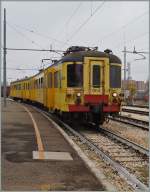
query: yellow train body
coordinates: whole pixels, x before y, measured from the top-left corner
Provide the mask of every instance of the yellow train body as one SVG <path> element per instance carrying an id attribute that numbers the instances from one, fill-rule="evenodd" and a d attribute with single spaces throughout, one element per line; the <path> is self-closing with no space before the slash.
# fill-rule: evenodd
<path id="1" fill-rule="evenodd" d="M 114 60 L 109 59 L 112 57 L 107 54 L 98 52 L 94 53 L 90 52 L 86 53 L 81 52 L 76 54 L 73 53 L 61 60 L 48 67 L 32 77 L 25 79 L 19 80 L 11 83 L 10 90 L 10 96 L 17 99 L 28 100 L 39 103 L 51 111 L 60 112 L 58 113 L 69 112 L 86 112 L 90 111 L 92 107 L 99 103 L 103 102 L 104 106 L 104 112 L 118 112 L 120 109 L 120 103 L 121 83 L 121 62 L 115 58 Z M 111 74 L 110 73 L 112 67 L 112 75 L 116 69 L 120 72 L 119 77 L 120 85 L 113 81 L 113 86 L 111 86 L 113 80 L 110 79 Z M 77 86 L 74 86 L 74 83 L 72 79 L 75 77 L 75 72 L 79 81 Z M 82 76 L 81 81 L 79 74 Z M 77 79 L 73 80 L 77 83 Z M 100 83 L 95 85 L 92 83 Z M 112 79 L 115 78 L 113 74 Z M 97 75 L 99 78 L 98 80 Z"/>

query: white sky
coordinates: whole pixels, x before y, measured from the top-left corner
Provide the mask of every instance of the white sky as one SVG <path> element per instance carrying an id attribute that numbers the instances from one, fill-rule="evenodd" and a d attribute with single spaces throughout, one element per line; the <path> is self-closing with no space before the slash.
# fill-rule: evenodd
<path id="1" fill-rule="evenodd" d="M 37 1 L 31 2 L 27 1 L 25 2 L 2 2 L 2 11 L 5 6 L 7 13 L 7 47 L 16 48 L 34 48 L 41 49 L 39 48 L 49 49 L 51 44 L 53 49 L 64 50 L 70 46 L 76 45 L 87 46 L 98 46 L 100 51 L 103 51 L 107 48 L 111 49 L 113 53 L 120 57 L 123 63 L 123 55 L 122 51 L 125 43 L 126 43 L 127 49 L 132 51 L 135 44 L 136 51 L 149 51 L 149 16 L 148 1 L 128 1 L 106 2 L 102 5 L 103 2 L 90 1 L 62 2 L 61 1 L 55 2 L 41 2 Z M 33 69 L 38 69 L 41 67 L 41 59 L 46 58 L 50 58 L 50 56 L 60 56 L 54 53 L 13 51 L 7 51 L 7 69 L 8 67 L 7 76 L 9 82 L 18 78 L 21 78 L 35 74 L 38 71 Z M 131 54 L 127 54 L 127 62 L 131 62 L 131 73 L 132 79 L 139 80 L 148 80 L 149 60 L 147 53 L 145 60 L 133 61 L 141 56 Z M 19 68 L 32 69 L 34 70 L 9 70 L 12 68 Z M 89 19 L 85 25 L 78 31 L 79 27 L 89 18 Z M 91 14 L 101 5 L 101 7 L 92 17 Z M 69 39 L 68 43 L 64 45 L 64 43 Z"/>

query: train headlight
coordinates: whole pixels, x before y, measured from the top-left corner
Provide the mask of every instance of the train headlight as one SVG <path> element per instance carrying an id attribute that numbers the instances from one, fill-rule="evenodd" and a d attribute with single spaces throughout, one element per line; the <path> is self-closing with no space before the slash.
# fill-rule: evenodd
<path id="1" fill-rule="evenodd" d="M 77 96 L 80 97 L 81 95 L 81 93 L 77 93 Z"/>
<path id="2" fill-rule="evenodd" d="M 113 97 L 117 97 L 117 93 L 114 92 L 112 95 Z"/>

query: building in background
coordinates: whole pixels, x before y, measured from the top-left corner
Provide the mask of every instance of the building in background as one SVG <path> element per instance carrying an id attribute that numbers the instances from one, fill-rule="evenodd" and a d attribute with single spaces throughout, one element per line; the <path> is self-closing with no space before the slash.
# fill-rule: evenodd
<path id="1" fill-rule="evenodd" d="M 148 102 L 149 94 L 149 82 L 147 81 L 148 82 L 140 81 L 133 80 L 127 79 L 129 80 L 122 80 L 122 89 L 125 95 L 125 99 L 127 102 L 128 103 L 133 104 L 133 99 L 134 101 L 137 100 L 141 100 L 145 102 Z"/>
<path id="2" fill-rule="evenodd" d="M 137 90 L 144 91 L 145 91 L 146 87 L 146 83 L 143 81 L 136 81 L 136 86 Z"/>

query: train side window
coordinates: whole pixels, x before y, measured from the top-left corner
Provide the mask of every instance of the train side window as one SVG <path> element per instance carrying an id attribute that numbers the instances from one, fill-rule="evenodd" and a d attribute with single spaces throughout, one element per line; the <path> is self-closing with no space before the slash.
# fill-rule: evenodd
<path id="1" fill-rule="evenodd" d="M 100 74 L 101 70 L 100 72 L 100 66 L 98 65 L 93 65 L 93 76 L 92 81 L 93 87 L 100 87 Z"/>
<path id="2" fill-rule="evenodd" d="M 59 73 L 59 77 L 58 75 L 59 81 L 59 87 L 60 89 L 62 85 L 61 84 L 61 77 L 62 75 L 60 70 Z"/>
<path id="3" fill-rule="evenodd" d="M 37 83 L 37 90 L 39 86 L 39 79 L 35 80 L 37 81 L 36 85 Z"/>
<path id="4" fill-rule="evenodd" d="M 36 90 L 36 80 L 34 80 L 34 87 Z"/>
<path id="5" fill-rule="evenodd" d="M 38 89 L 38 78 L 36 81 L 36 89 Z"/>
<path id="6" fill-rule="evenodd" d="M 41 78 L 39 78 L 39 90 L 41 87 Z"/>
<path id="7" fill-rule="evenodd" d="M 48 87 L 51 88 L 52 88 L 52 82 L 53 84 L 52 79 L 52 74 L 51 71 L 48 75 Z"/>
<path id="8" fill-rule="evenodd" d="M 43 88 L 43 76 L 41 79 L 41 88 Z"/>
<path id="9" fill-rule="evenodd" d="M 40 77 L 38 80 L 38 90 L 40 87 Z"/>
<path id="10" fill-rule="evenodd" d="M 54 73 L 54 88 L 58 88 L 58 71 Z"/>
<path id="11" fill-rule="evenodd" d="M 39 87 L 39 79 L 37 79 L 37 90 Z"/>

